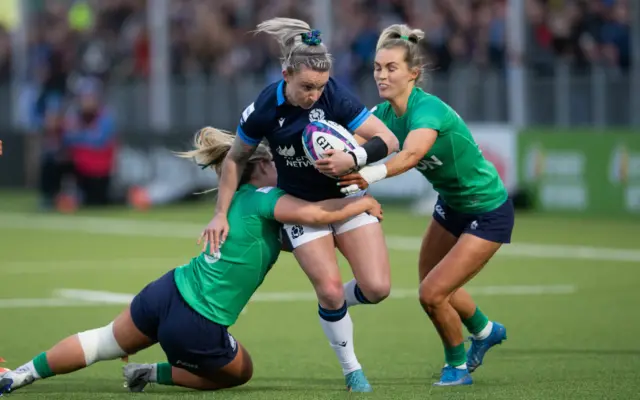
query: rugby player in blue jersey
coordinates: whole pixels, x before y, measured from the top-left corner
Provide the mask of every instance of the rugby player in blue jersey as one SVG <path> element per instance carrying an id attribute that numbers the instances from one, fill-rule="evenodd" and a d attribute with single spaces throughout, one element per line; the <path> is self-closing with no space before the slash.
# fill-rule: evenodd
<path id="1" fill-rule="evenodd" d="M 275 18 L 259 24 L 257 31 L 273 35 L 281 46 L 283 79 L 266 87 L 242 114 L 233 146 L 223 165 L 218 198 L 214 217 L 201 235 L 206 245 L 211 244 L 212 251 L 224 250 L 224 241 L 229 231 L 227 212 L 248 159 L 262 140 L 267 140 L 273 154 L 278 174 L 278 187 L 287 193 L 308 201 L 315 201 L 344 197 L 335 180 L 326 175 L 339 176 L 359 167 L 382 159 L 398 149 L 398 140 L 389 129 L 343 86 L 330 77 L 332 59 L 317 30 L 313 30 L 303 21 L 285 18 Z M 323 226 L 284 225 L 285 237 L 290 243 L 295 257 L 313 285 L 318 298 L 320 323 L 342 366 L 347 388 L 355 392 L 372 391 L 355 354 L 353 340 L 353 324 L 346 308 L 351 305 L 378 303 L 388 296 L 390 289 L 390 270 L 386 244 L 378 219 L 364 213 L 341 222 Z M 306 158 L 302 146 L 301 135 L 306 125 L 315 120 L 331 120 L 341 125 L 368 141 L 351 153 L 338 152 L 314 164 Z M 343 286 L 335 251 L 335 245 L 347 259 L 356 278 Z"/>

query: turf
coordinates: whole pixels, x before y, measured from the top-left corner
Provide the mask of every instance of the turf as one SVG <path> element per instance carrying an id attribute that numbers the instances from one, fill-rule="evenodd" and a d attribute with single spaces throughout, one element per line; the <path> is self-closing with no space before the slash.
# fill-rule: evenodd
<path id="1" fill-rule="evenodd" d="M 340 369 L 318 325 L 317 308 L 314 300 L 251 302 L 231 332 L 248 348 L 255 362 L 255 379 L 243 387 L 216 393 L 205 393 L 154 385 L 141 395 L 133 395 L 124 390 L 120 361 L 102 363 L 75 374 L 52 378 L 11 394 L 7 398 L 44 399 L 113 399 L 137 397 L 198 399 L 213 398 L 246 399 L 329 399 L 352 397 L 391 399 L 627 399 L 637 398 L 640 348 L 637 342 L 640 270 L 640 258 L 638 220 L 581 219 L 533 214 L 519 214 L 513 245 L 527 243 L 632 249 L 632 260 L 615 261 L 613 256 L 580 255 L 570 248 L 554 257 L 542 253 L 517 256 L 506 252 L 497 256 L 467 287 L 476 290 L 476 301 L 489 317 L 507 325 L 509 340 L 486 355 L 485 364 L 474 375 L 474 386 L 461 388 L 434 388 L 430 387 L 443 363 L 443 352 L 438 338 L 414 296 L 392 297 L 380 305 L 355 307 L 350 310 L 355 324 L 356 351 L 375 392 L 364 396 L 346 393 Z M 49 298 L 62 288 L 97 290 L 133 294 L 166 271 L 186 261 L 199 250 L 194 241 L 212 213 L 212 204 L 197 203 L 159 208 L 143 214 L 120 208 L 81 212 L 76 216 L 51 218 L 44 214 L 27 211 L 33 202 L 28 195 L 1 195 L 7 201 L 0 214 L 0 308 L 3 328 L 0 332 L 0 356 L 6 359 L 6 367 L 15 368 L 66 335 L 108 323 L 122 308 L 123 304 L 56 307 L 45 307 L 45 303 L 15 308 L 6 299 Z M 291 256 L 284 254 L 258 293 L 287 292 L 309 292 L 311 287 Z M 417 217 L 397 207 L 385 210 L 384 230 L 388 236 L 420 237 L 428 222 L 428 217 Z M 390 249 L 394 289 L 416 290 L 417 250 Z M 554 287 L 558 285 L 572 289 L 562 293 L 500 294 L 505 287 Z M 130 358 L 136 362 L 163 361 L 161 349 L 152 348 Z M 28 223 L 21 223 L 5 211 L 27 212 Z M 351 278 L 346 264 L 342 262 L 344 280 Z M 126 219 L 131 224 L 120 230 L 113 228 Z M 164 221 L 163 225 L 149 225 L 155 221 Z"/>

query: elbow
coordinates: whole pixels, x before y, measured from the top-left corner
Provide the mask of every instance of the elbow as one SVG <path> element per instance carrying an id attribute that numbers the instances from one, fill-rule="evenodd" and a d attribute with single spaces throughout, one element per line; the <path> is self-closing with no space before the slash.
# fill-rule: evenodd
<path id="1" fill-rule="evenodd" d="M 389 135 L 385 135 L 384 140 L 387 145 L 388 149 L 388 154 L 391 154 L 398 151 L 400 146 L 399 141 L 397 137 L 391 133 L 387 134 Z"/>

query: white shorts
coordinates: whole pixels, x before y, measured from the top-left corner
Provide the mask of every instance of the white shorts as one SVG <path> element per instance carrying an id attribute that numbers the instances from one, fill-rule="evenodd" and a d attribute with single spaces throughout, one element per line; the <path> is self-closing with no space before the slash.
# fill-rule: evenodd
<path id="1" fill-rule="evenodd" d="M 377 218 L 367 213 L 363 213 L 340 222 L 327 225 L 308 226 L 304 225 L 298 225 L 284 224 L 283 228 L 293 249 L 319 238 L 332 234 L 336 236 L 369 224 L 379 223 Z"/>

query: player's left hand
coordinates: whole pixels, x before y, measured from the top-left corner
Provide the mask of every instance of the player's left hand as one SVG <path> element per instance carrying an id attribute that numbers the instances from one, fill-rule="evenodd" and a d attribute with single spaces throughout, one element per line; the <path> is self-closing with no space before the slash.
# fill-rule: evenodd
<path id="1" fill-rule="evenodd" d="M 359 172 L 354 172 L 341 177 L 338 185 L 342 187 L 341 190 L 342 193 L 348 195 L 353 194 L 361 190 L 368 188 L 369 184 L 362 176 Z"/>
<path id="2" fill-rule="evenodd" d="M 352 155 L 343 151 L 334 150 L 330 149 L 325 152 L 325 158 L 316 161 L 316 168 L 322 173 L 333 176 L 339 176 L 347 173 L 355 168 L 355 161 Z"/>

